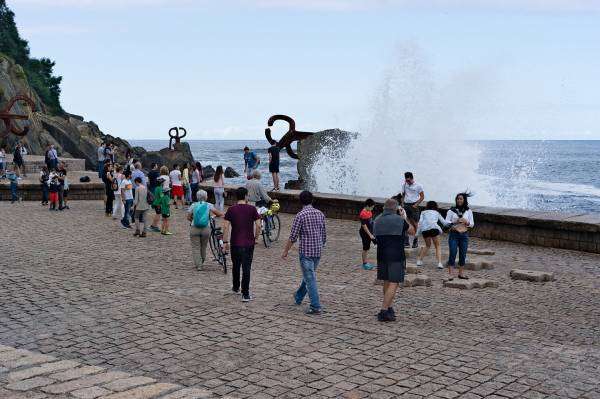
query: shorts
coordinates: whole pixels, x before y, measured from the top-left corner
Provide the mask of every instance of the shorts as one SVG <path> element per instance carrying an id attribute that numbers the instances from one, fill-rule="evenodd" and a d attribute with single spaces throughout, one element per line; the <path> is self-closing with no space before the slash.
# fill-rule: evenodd
<path id="1" fill-rule="evenodd" d="M 275 163 L 270 163 L 269 166 L 269 172 L 272 173 L 279 173 L 279 162 Z"/>
<path id="2" fill-rule="evenodd" d="M 175 185 L 172 188 L 171 193 L 172 191 L 172 197 L 183 197 L 184 195 L 184 191 L 183 186 L 179 186 Z"/>
<path id="3" fill-rule="evenodd" d="M 50 192 L 49 195 L 49 202 L 53 203 L 58 202 L 58 192 Z"/>
<path id="4" fill-rule="evenodd" d="M 420 216 L 420 209 L 416 209 L 411 205 L 414 205 L 414 203 L 405 203 L 404 205 L 404 209 L 406 212 L 408 220 L 418 223 Z"/>
<path id="5" fill-rule="evenodd" d="M 394 283 L 400 283 L 404 282 L 405 272 L 405 261 L 396 261 L 394 262 L 378 262 L 377 269 L 377 279 Z"/>
<path id="6" fill-rule="evenodd" d="M 162 214 L 161 209 L 161 207 L 159 206 L 154 206 L 155 213 L 158 215 L 161 215 Z"/>
<path id="7" fill-rule="evenodd" d="M 161 214 L 161 215 L 163 219 L 168 219 L 170 216 L 170 214 Z"/>
<path id="8" fill-rule="evenodd" d="M 430 238 L 437 237 L 439 234 L 440 236 L 440 231 L 437 229 L 431 229 L 422 232 L 422 236 L 425 238 Z"/>
<path id="9" fill-rule="evenodd" d="M 68 190 L 64 190 L 63 193 L 63 198 L 67 198 L 68 196 L 69 190 L 67 189 Z"/>
<path id="10" fill-rule="evenodd" d="M 370 248 L 372 241 L 369 236 L 365 233 L 363 229 L 362 228 L 359 230 L 359 234 L 362 241 L 362 245 L 363 251 L 368 251 Z"/>
<path id="11" fill-rule="evenodd" d="M 145 210 L 136 210 L 134 213 L 134 220 L 138 220 L 141 223 L 145 223 L 145 216 L 147 211 Z"/>

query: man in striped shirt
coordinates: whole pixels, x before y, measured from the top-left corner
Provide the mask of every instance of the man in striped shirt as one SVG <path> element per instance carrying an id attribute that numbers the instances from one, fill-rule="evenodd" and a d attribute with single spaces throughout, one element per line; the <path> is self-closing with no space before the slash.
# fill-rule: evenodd
<path id="1" fill-rule="evenodd" d="M 307 293 L 310 299 L 310 307 L 305 313 L 311 315 L 317 315 L 321 313 L 321 307 L 316 276 L 316 270 L 320 261 L 322 249 L 326 242 L 326 236 L 325 217 L 323 213 L 312 206 L 313 200 L 313 195 L 308 191 L 302 191 L 299 198 L 304 208 L 296 215 L 292 224 L 290 236 L 285 247 L 281 258 L 286 259 L 289 251 L 296 241 L 300 240 L 299 249 L 300 264 L 303 275 L 303 279 L 301 284 L 294 296 L 296 304 L 300 305 Z"/>

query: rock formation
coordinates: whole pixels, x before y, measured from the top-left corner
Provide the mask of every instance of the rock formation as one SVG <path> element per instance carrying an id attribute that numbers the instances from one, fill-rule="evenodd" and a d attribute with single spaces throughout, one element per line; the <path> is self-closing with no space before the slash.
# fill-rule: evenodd
<path id="1" fill-rule="evenodd" d="M 317 132 L 308 138 L 299 142 L 297 152 L 299 159 L 297 165 L 299 180 L 290 180 L 285 185 L 285 189 L 315 189 L 314 179 L 312 175 L 312 169 L 319 154 L 325 153 L 333 157 L 338 156 L 346 150 L 351 140 L 357 134 L 337 129 L 330 129 Z"/>
<path id="2" fill-rule="evenodd" d="M 30 130 L 26 137 L 21 138 L 12 134 L 0 135 L 0 145 L 6 145 L 10 152 L 18 140 L 22 141 L 30 154 L 37 155 L 44 155 L 45 149 L 48 144 L 52 144 L 56 147 L 60 157 L 69 157 L 85 159 L 86 169 L 97 169 L 97 149 L 102 141 L 110 141 L 116 145 L 117 161 L 123 161 L 125 152 L 130 149 L 136 158 L 140 159 L 147 169 L 152 162 L 171 166 L 175 163 L 194 162 L 188 143 L 177 144 L 176 151 L 165 149 L 154 152 L 148 152 L 140 147 L 132 147 L 126 140 L 103 133 L 93 121 L 86 122 L 83 117 L 67 113 L 57 116 L 46 113 L 46 106 L 29 84 L 21 66 L 5 55 L 0 54 L 0 108 L 4 107 L 8 100 L 18 94 L 24 94 L 32 98 L 36 105 L 36 111 L 32 112 L 27 105 L 16 103 L 10 112 L 29 115 L 29 121 L 17 121 L 16 124 L 21 127 L 29 124 Z M 0 121 L 0 132 L 4 132 L 4 125 Z"/>

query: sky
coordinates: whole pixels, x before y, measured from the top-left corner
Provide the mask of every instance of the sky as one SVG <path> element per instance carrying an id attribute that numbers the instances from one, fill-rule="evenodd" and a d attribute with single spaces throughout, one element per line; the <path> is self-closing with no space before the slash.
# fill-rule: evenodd
<path id="1" fill-rule="evenodd" d="M 448 126 L 448 137 L 475 139 L 600 139 L 600 0 L 583 0 L 229 0 L 8 0 L 22 36 L 29 41 L 33 57 L 48 57 L 56 61 L 55 71 L 63 77 L 61 101 L 65 110 L 96 122 L 104 132 L 129 139 L 167 138 L 169 127 L 182 126 L 188 130 L 187 139 L 240 139 L 263 138 L 268 116 L 281 113 L 294 117 L 298 130 L 313 131 L 335 128 L 361 132 L 380 125 L 378 119 L 403 120 L 407 118 L 435 119 L 438 127 Z M 427 138 L 427 129 L 410 131 L 410 124 L 397 129 L 406 137 Z M 386 79 L 397 83 L 392 90 L 384 90 Z M 278 124 L 279 135 L 288 128 Z M 387 103 L 386 94 L 397 98 Z"/>

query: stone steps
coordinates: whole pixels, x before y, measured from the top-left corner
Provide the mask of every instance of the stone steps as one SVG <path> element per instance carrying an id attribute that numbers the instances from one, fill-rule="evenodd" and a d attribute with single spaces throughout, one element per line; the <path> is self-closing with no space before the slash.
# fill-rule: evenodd
<path id="1" fill-rule="evenodd" d="M 43 156 L 32 155 L 28 155 L 24 157 L 24 170 L 25 174 L 37 174 L 42 168 L 45 164 L 45 160 Z M 64 162 L 68 171 L 85 171 L 85 160 L 77 158 L 65 158 L 59 157 L 59 161 Z M 12 165 L 13 156 L 7 154 L 6 159 L 7 164 Z"/>

